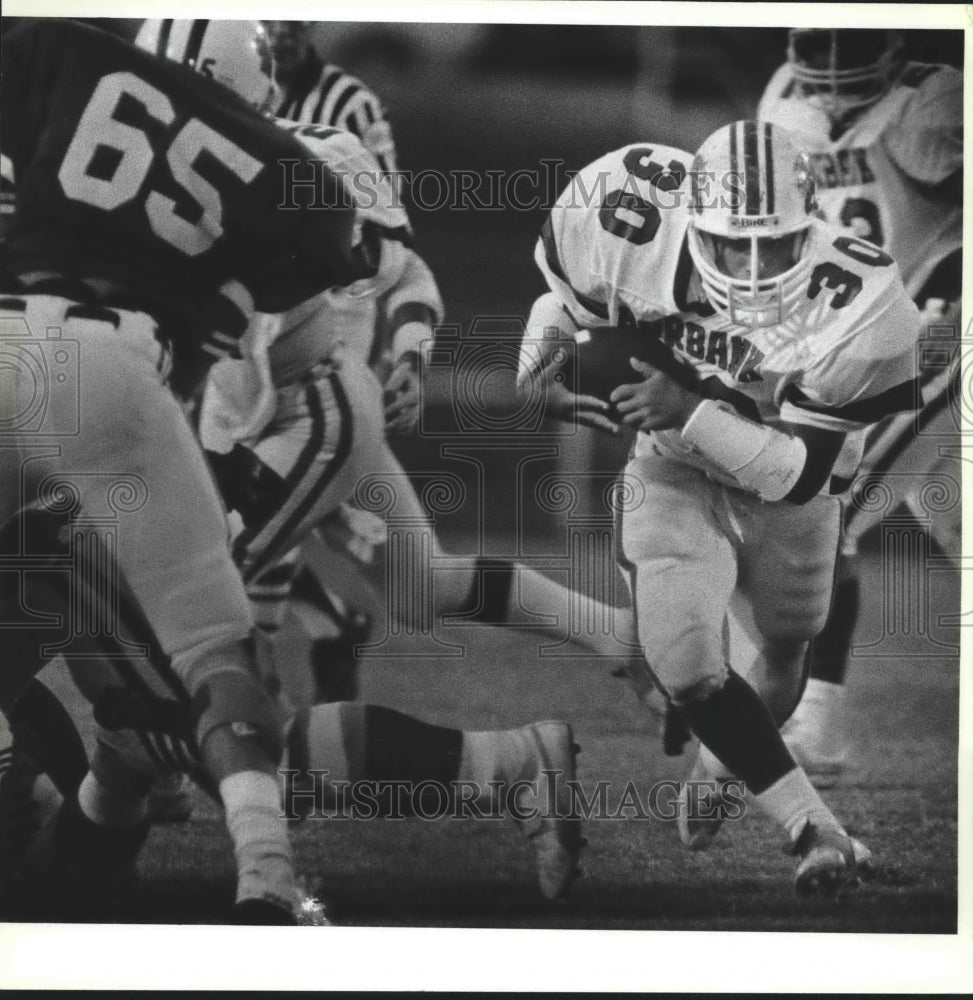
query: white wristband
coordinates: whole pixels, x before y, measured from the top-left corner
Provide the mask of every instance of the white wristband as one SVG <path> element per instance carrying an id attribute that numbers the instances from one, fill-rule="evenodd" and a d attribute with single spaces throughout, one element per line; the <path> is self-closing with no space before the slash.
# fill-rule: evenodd
<path id="1" fill-rule="evenodd" d="M 393 357 L 397 359 L 407 352 L 413 351 L 418 354 L 422 354 L 422 345 L 430 343 L 433 338 L 433 330 L 428 324 L 416 321 L 410 321 L 401 325 L 394 333 L 392 343 L 392 349 Z"/>
<path id="2" fill-rule="evenodd" d="M 720 469 L 733 477 L 744 490 L 755 493 L 766 501 L 782 500 L 792 489 L 804 468 L 807 452 L 804 442 L 767 426 L 755 423 L 713 400 L 704 400 L 696 408 L 682 430 L 680 437 Z"/>

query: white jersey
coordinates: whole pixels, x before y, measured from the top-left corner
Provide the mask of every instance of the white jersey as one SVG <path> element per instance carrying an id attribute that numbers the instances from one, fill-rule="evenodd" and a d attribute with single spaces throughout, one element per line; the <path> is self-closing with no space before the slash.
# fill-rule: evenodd
<path id="1" fill-rule="evenodd" d="M 427 308 L 437 323 L 443 315 L 437 287 L 427 267 L 411 248 L 412 236 L 409 220 L 390 181 L 356 136 L 341 130 L 277 120 L 279 125 L 291 132 L 342 181 L 346 192 L 355 202 L 356 214 L 353 242 L 374 273 L 347 286 L 335 286 L 278 318 L 256 315 L 243 339 L 244 360 L 219 362 L 210 372 L 201 418 L 201 436 L 208 450 L 228 452 L 236 442 L 256 439 L 275 411 L 275 386 L 287 385 L 305 376 L 338 348 L 365 362 L 373 346 L 378 296 L 387 295 L 390 314 L 399 306 L 407 309 L 417 302 Z"/>
<path id="2" fill-rule="evenodd" d="M 829 117 L 804 97 L 789 65 L 782 65 L 771 79 L 759 104 L 758 118 L 786 128 L 810 157 L 820 206 L 827 221 L 884 248 L 897 262 L 909 295 L 916 297 L 938 263 L 962 246 L 962 208 L 935 189 L 957 174 L 963 163 L 962 73 L 948 66 L 909 63 L 884 97 L 855 116 L 844 130 L 833 135 Z"/>
<path id="3" fill-rule="evenodd" d="M 551 288 L 580 327 L 636 325 L 691 371 L 701 396 L 729 401 L 744 415 L 768 424 L 797 423 L 843 432 L 856 431 L 893 412 L 914 407 L 918 311 L 903 287 L 895 262 L 879 248 L 819 221 L 813 224 L 812 261 L 806 305 L 781 325 L 755 330 L 735 325 L 709 307 L 686 247 L 690 155 L 676 149 L 642 144 L 611 152 L 580 172 L 556 203 L 538 241 L 535 257 Z M 678 429 L 652 433 L 654 444 L 721 480 L 724 474 L 683 444 Z M 648 446 L 648 436 L 640 433 L 637 450 Z"/>

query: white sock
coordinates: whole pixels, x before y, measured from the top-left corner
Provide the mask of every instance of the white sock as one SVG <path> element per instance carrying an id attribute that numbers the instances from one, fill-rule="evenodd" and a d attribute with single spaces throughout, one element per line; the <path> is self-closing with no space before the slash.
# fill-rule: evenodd
<path id="1" fill-rule="evenodd" d="M 87 818 L 102 826 L 119 827 L 134 826 L 147 816 L 147 796 L 133 797 L 124 795 L 107 788 L 89 771 L 79 787 L 78 797 L 81 810 Z"/>
<path id="2" fill-rule="evenodd" d="M 841 754 L 845 744 L 844 713 L 845 686 L 811 678 L 808 682 L 804 693 L 787 726 L 786 732 L 794 735 L 796 726 L 803 744 L 818 753 Z"/>
<path id="3" fill-rule="evenodd" d="M 783 826 L 792 842 L 797 839 L 806 821 L 810 820 L 821 826 L 844 830 L 820 797 L 801 768 L 796 767 L 763 792 L 754 796 L 756 803 Z"/>
<path id="4" fill-rule="evenodd" d="M 292 910 L 299 897 L 287 827 L 282 817 L 280 791 L 276 780 L 267 774 L 255 770 L 236 773 L 220 781 L 219 791 L 226 813 L 226 824 L 233 842 L 238 871 L 237 902 L 247 899 L 262 899 Z"/>
<path id="5" fill-rule="evenodd" d="M 722 778 L 732 778 L 733 776 L 728 768 L 704 745 L 700 743 L 699 748 L 699 761 L 706 771 L 708 776 L 713 779 Z"/>
<path id="6" fill-rule="evenodd" d="M 817 706 L 822 712 L 835 712 L 843 705 L 845 689 L 844 685 L 813 678 L 809 678 L 805 691 L 802 697 L 802 704 Z"/>
<path id="7" fill-rule="evenodd" d="M 458 776 L 459 782 L 472 782 L 485 793 L 489 791 L 488 782 L 497 781 L 511 783 L 530 777 L 533 772 L 531 766 L 533 744 L 530 737 L 522 730 L 502 731 L 463 731 L 462 753 Z"/>

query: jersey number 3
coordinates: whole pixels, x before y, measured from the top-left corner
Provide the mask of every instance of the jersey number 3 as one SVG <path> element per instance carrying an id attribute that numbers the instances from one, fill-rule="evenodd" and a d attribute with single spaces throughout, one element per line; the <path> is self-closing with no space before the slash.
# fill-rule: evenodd
<path id="1" fill-rule="evenodd" d="M 863 282 L 860 276 L 830 261 L 826 261 L 817 265 L 812 272 L 808 289 L 808 298 L 812 300 L 816 298 L 824 287 L 835 292 L 830 302 L 831 307 L 839 310 L 850 304 L 862 290 Z M 863 240 L 853 237 L 841 236 L 834 240 L 833 246 L 850 258 L 862 264 L 875 267 L 884 267 L 893 264 L 893 259 L 879 248 Z"/>
<path id="2" fill-rule="evenodd" d="M 614 189 L 606 195 L 599 212 L 599 222 L 606 231 L 636 245 L 643 245 L 653 240 L 662 222 L 659 207 L 651 200 L 646 200 L 634 190 Z M 666 166 L 652 160 L 653 149 L 648 147 L 634 147 L 626 153 L 623 162 L 629 176 L 646 182 L 656 191 L 671 192 L 680 186 L 686 175 L 686 169 L 680 161 L 673 160 Z"/>
<path id="3" fill-rule="evenodd" d="M 128 72 L 117 72 L 101 78 L 90 99 L 59 169 L 58 178 L 64 193 L 71 198 L 110 212 L 138 198 L 156 155 L 146 132 L 117 118 L 124 97 L 141 105 L 149 118 L 163 126 L 170 126 L 177 116 L 167 96 L 144 80 Z M 207 153 L 247 184 L 259 174 L 263 163 L 194 117 L 184 124 L 167 145 L 165 156 L 174 179 L 196 203 L 195 221 L 190 221 L 175 200 L 153 189 L 144 195 L 144 209 L 154 234 L 192 258 L 210 249 L 223 233 L 221 198 L 216 188 L 195 169 L 200 156 Z"/>

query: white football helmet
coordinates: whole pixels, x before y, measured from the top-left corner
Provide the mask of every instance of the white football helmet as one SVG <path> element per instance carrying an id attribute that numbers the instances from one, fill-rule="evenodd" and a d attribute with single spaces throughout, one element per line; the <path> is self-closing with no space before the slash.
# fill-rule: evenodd
<path id="1" fill-rule="evenodd" d="M 805 299 L 815 239 L 816 191 L 806 155 L 798 151 L 785 131 L 773 124 L 740 120 L 713 133 L 700 147 L 692 168 L 688 248 L 711 305 L 734 323 L 753 328 L 776 325 L 795 312 Z"/>
<path id="2" fill-rule="evenodd" d="M 888 90 L 904 65 L 904 42 L 900 33 L 892 30 L 850 29 L 791 29 L 789 37 L 788 61 L 805 99 L 819 107 L 834 121 L 875 103 Z"/>
<path id="3" fill-rule="evenodd" d="M 277 96 L 273 61 L 263 28 L 259 21 L 146 19 L 140 30 L 134 44 L 164 58 L 184 64 L 230 88 L 261 112 L 269 112 Z"/>

